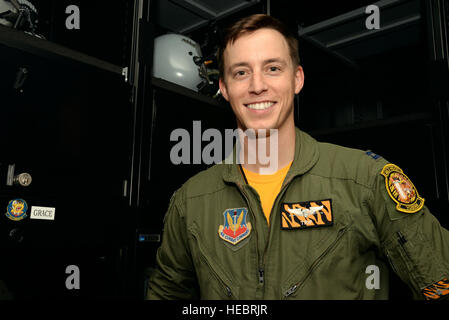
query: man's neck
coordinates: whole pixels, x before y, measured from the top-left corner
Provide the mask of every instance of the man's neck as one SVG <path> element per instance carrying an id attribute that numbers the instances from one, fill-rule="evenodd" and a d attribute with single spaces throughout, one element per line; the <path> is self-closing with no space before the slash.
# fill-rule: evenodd
<path id="1" fill-rule="evenodd" d="M 294 125 L 292 125 L 282 129 L 277 130 L 277 134 L 272 134 L 268 137 L 264 137 L 259 134 L 256 140 L 257 140 L 256 144 L 251 144 L 246 138 L 243 142 L 244 148 L 241 149 L 245 156 L 242 161 L 242 166 L 246 169 L 250 171 L 262 174 L 272 174 L 286 166 L 293 161 L 295 152 L 295 142 L 296 134 Z M 266 159 L 262 159 L 258 156 L 254 155 L 261 152 L 259 150 L 261 146 L 266 149 Z M 256 162 L 250 160 L 251 156 L 254 152 L 252 160 L 255 158 Z M 257 152 L 252 146 L 257 145 Z M 266 164 L 266 160 L 268 160 L 269 164 Z"/>

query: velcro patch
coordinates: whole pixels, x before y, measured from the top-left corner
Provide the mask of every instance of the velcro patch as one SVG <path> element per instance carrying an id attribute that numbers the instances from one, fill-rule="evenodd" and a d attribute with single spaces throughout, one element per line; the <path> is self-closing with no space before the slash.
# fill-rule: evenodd
<path id="1" fill-rule="evenodd" d="M 300 229 L 304 229 L 316 227 L 330 226 L 333 225 L 332 200 L 330 199 L 325 199 L 327 200 L 311 201 L 292 203 L 282 203 L 281 208 L 281 229 L 285 230 Z"/>
<path id="2" fill-rule="evenodd" d="M 436 300 L 441 298 L 444 296 L 449 294 L 449 280 L 446 278 L 443 279 L 423 289 L 422 292 L 426 300 Z"/>
<path id="3" fill-rule="evenodd" d="M 224 224 L 219 226 L 218 233 L 219 237 L 231 244 L 235 245 L 243 240 L 249 236 L 252 228 L 251 223 L 247 221 L 247 215 L 248 211 L 247 208 L 235 208 L 231 209 L 226 209 L 223 214 L 224 220 Z"/>
<path id="4" fill-rule="evenodd" d="M 381 173 L 385 178 L 386 189 L 391 199 L 397 204 L 396 209 L 401 212 L 408 213 L 414 213 L 422 209 L 424 205 L 424 199 L 420 197 L 417 190 L 411 181 L 403 172 L 399 167 L 393 164 L 387 164 L 382 169 Z"/>
<path id="5" fill-rule="evenodd" d="M 382 158 L 381 156 L 376 154 L 369 150 L 367 152 L 366 150 L 366 155 L 367 155 L 371 157 L 375 160 L 380 159 L 378 158 Z"/>

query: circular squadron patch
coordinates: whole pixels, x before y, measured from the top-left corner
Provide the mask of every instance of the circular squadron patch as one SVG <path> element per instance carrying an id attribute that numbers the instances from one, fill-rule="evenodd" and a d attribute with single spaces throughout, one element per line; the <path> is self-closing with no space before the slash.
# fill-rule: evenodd
<path id="1" fill-rule="evenodd" d="M 17 221 L 21 220 L 27 217 L 26 211 L 27 213 L 28 207 L 28 206 L 25 200 L 21 199 L 15 199 L 10 201 L 7 207 L 6 217 L 7 215 L 7 217 L 12 220 Z"/>
<path id="2" fill-rule="evenodd" d="M 420 197 L 417 190 L 411 181 L 403 172 L 399 167 L 393 164 L 387 164 L 382 168 L 381 174 L 385 177 L 386 189 L 389 195 L 397 204 L 396 209 L 401 212 L 408 213 L 414 213 L 422 209 L 424 205 L 424 199 Z"/>

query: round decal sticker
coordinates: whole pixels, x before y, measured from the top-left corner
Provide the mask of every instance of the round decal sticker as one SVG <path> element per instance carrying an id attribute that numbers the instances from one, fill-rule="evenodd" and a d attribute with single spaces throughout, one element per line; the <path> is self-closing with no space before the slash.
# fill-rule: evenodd
<path id="1" fill-rule="evenodd" d="M 424 199 L 420 197 L 417 190 L 411 181 L 403 172 L 398 166 L 391 164 L 386 164 L 380 173 L 385 177 L 386 189 L 391 199 L 397 203 L 396 210 L 407 213 L 414 213 L 420 210 L 424 205 Z"/>
<path id="2" fill-rule="evenodd" d="M 27 213 L 28 207 L 28 206 L 25 200 L 21 199 L 15 199 L 10 201 L 7 207 L 6 217 L 7 215 L 7 217 L 12 220 L 17 221 L 21 220 L 27 217 L 26 211 Z"/>

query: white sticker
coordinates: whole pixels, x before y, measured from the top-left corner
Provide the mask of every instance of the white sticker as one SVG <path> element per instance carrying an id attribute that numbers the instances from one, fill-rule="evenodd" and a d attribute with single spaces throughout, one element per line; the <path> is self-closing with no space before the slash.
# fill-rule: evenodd
<path id="1" fill-rule="evenodd" d="M 35 219 L 50 220 L 54 220 L 55 218 L 55 208 L 47 207 L 42 207 L 32 206 L 31 211 L 30 219 Z"/>

